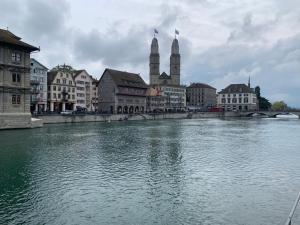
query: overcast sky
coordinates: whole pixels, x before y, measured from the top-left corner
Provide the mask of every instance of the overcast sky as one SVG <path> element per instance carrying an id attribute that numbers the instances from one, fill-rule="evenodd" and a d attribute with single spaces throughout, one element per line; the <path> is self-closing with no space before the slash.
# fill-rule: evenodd
<path id="1" fill-rule="evenodd" d="M 49 68 L 63 63 L 70 64 L 76 69 L 85 69 L 94 77 L 99 78 L 105 68 L 113 68 L 138 73 L 148 82 L 149 78 L 149 52 L 154 27 L 159 31 L 158 37 L 160 50 L 161 64 L 161 72 L 169 72 L 169 61 L 171 45 L 175 28 L 180 31 L 179 40 L 182 63 L 182 84 L 188 84 L 192 82 L 203 82 L 214 86 L 219 90 L 232 83 L 246 83 L 250 74 L 253 86 L 260 85 L 263 95 L 272 101 L 283 100 L 292 106 L 300 107 L 300 0 L 148 0 L 19 0 L 0 0 L 1 17 L 0 22 L 0 28 L 8 27 L 10 31 L 21 37 L 27 42 L 41 47 L 41 52 L 31 55 Z"/>

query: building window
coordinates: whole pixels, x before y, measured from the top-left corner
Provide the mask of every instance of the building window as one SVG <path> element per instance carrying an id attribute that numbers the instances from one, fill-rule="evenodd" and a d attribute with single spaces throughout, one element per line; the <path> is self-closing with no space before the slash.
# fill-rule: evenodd
<path id="1" fill-rule="evenodd" d="M 66 79 L 63 79 L 63 84 L 66 84 Z"/>
<path id="2" fill-rule="evenodd" d="M 12 82 L 18 82 L 18 84 L 21 80 L 21 77 L 19 73 L 12 73 Z"/>
<path id="3" fill-rule="evenodd" d="M 21 96 L 19 95 L 12 95 L 12 104 L 20 104 L 21 102 Z"/>
<path id="4" fill-rule="evenodd" d="M 19 53 L 13 52 L 12 55 L 12 62 L 16 63 L 20 63 L 21 61 L 21 54 Z"/>
<path id="5" fill-rule="evenodd" d="M 53 91 L 56 91 L 56 86 L 53 86 Z"/>
<path id="6" fill-rule="evenodd" d="M 61 86 L 58 86 L 58 91 L 61 91 Z"/>
<path id="7" fill-rule="evenodd" d="M 69 85 L 72 85 L 72 81 L 69 81 Z"/>
<path id="8" fill-rule="evenodd" d="M 56 93 L 53 93 L 53 98 L 56 99 Z"/>
<path id="9" fill-rule="evenodd" d="M 221 101 L 223 102 L 221 103 L 226 103 L 226 99 L 224 98 L 223 97 Z"/>
<path id="10" fill-rule="evenodd" d="M 242 103 L 242 98 L 239 98 L 239 103 Z"/>
<path id="11" fill-rule="evenodd" d="M 61 94 L 58 94 L 58 99 L 62 98 L 61 97 Z"/>
<path id="12" fill-rule="evenodd" d="M 75 88 L 72 88 L 72 92 L 74 93 L 75 92 Z"/>
<path id="13" fill-rule="evenodd" d="M 244 98 L 244 103 L 248 103 L 248 98 Z"/>
<path id="14" fill-rule="evenodd" d="M 72 95 L 72 99 L 75 99 L 75 95 Z"/>
<path id="15" fill-rule="evenodd" d="M 57 79 L 57 83 L 60 84 L 60 79 Z"/>
<path id="16" fill-rule="evenodd" d="M 232 101 L 233 103 L 237 103 L 237 99 L 235 98 L 233 98 Z"/>
<path id="17" fill-rule="evenodd" d="M 229 97 L 227 100 L 227 103 L 231 103 L 231 99 Z"/>

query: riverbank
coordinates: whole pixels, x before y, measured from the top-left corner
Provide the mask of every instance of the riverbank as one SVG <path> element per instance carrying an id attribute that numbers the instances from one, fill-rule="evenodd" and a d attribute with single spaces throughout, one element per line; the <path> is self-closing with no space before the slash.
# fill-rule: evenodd
<path id="1" fill-rule="evenodd" d="M 102 114 L 90 115 L 86 114 L 80 115 L 41 115 L 34 117 L 42 120 L 44 124 L 67 123 L 95 122 L 105 122 L 116 121 L 139 120 L 150 120 L 173 119 L 181 119 L 204 118 L 213 118 L 236 117 L 240 117 L 240 113 L 230 112 L 199 112 L 197 113 L 179 113 L 157 114 L 116 114 L 108 115 Z"/>

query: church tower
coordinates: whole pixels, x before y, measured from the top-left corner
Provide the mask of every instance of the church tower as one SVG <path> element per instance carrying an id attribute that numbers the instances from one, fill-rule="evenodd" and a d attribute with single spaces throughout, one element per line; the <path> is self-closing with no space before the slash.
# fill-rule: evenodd
<path id="1" fill-rule="evenodd" d="M 150 79 L 150 85 L 157 84 L 158 84 L 158 80 L 160 75 L 160 59 L 159 50 L 158 41 L 156 37 L 155 36 L 152 40 L 151 46 L 150 61 L 149 65 L 150 69 L 149 71 Z"/>
<path id="2" fill-rule="evenodd" d="M 177 39 L 176 36 L 172 43 L 171 51 L 170 62 L 170 75 L 172 80 L 172 84 L 175 85 L 180 85 L 180 59 L 179 48 L 179 44 Z"/>

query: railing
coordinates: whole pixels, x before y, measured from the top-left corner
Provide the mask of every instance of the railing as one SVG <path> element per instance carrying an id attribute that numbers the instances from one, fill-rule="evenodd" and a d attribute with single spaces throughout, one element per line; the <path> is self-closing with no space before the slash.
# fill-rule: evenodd
<path id="1" fill-rule="evenodd" d="M 292 209 L 286 222 L 285 225 L 292 225 L 292 219 L 298 204 L 300 200 L 300 191 L 298 195 L 298 196 L 294 204 Z"/>

